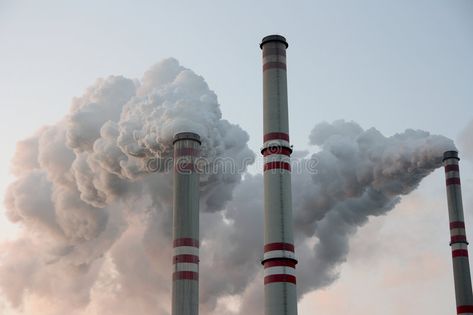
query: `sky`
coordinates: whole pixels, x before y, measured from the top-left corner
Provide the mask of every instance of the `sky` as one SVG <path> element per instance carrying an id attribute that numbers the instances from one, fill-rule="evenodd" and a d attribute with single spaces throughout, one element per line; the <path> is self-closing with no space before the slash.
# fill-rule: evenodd
<path id="1" fill-rule="evenodd" d="M 288 40 L 288 85 L 291 141 L 297 150 L 315 150 L 309 143 L 309 134 L 316 123 L 341 119 L 357 121 L 364 129 L 374 127 L 387 136 L 402 132 L 407 128 L 420 129 L 452 138 L 461 152 L 472 152 L 471 141 L 464 133 L 473 118 L 473 2 L 469 0 L 442 1 L 430 0 L 292 1 L 119 1 L 16 1 L 0 0 L 0 122 L 3 131 L 0 135 L 3 152 L 0 156 L 0 189 L 3 193 L 14 178 L 10 172 L 10 162 L 15 151 L 16 142 L 32 134 L 42 126 L 55 123 L 67 113 L 73 97 L 79 96 L 98 78 L 116 75 L 139 79 L 151 65 L 171 56 L 204 78 L 218 98 L 224 118 L 242 127 L 250 136 L 248 145 L 255 153 L 260 150 L 262 135 L 262 89 L 260 39 L 269 34 L 283 34 Z M 418 189 L 406 196 L 389 215 L 373 218 L 350 239 L 351 249 L 346 261 L 340 268 L 340 277 L 331 286 L 305 295 L 299 305 L 299 314 L 332 314 L 349 311 L 354 315 L 392 312 L 442 314 L 451 313 L 454 308 L 452 271 L 448 242 L 448 222 L 442 170 L 437 170 L 422 181 Z M 473 154 L 461 159 L 462 177 L 467 231 L 473 231 Z M 2 212 L 0 219 L 0 240 L 15 240 L 21 228 L 9 222 Z M 252 173 L 261 172 L 255 167 L 249 167 Z"/>

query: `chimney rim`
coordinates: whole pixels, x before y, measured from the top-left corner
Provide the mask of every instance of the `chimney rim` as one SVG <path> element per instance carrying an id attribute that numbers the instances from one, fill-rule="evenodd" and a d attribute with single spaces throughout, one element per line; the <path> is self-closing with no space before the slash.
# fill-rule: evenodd
<path id="1" fill-rule="evenodd" d="M 192 132 L 178 132 L 180 133 L 176 133 L 173 138 L 173 144 L 174 146 L 175 142 L 183 140 L 192 140 L 198 142 L 200 145 L 201 143 L 201 139 L 199 134 Z"/>
<path id="2" fill-rule="evenodd" d="M 443 154 L 443 159 L 442 161 L 449 159 L 453 158 L 459 160 L 461 159 L 458 157 L 458 151 L 454 150 L 448 150 L 450 151 L 445 151 Z"/>
<path id="3" fill-rule="evenodd" d="M 260 44 L 260 48 L 262 49 L 264 44 L 265 44 L 269 42 L 273 42 L 275 41 L 283 43 L 286 47 L 287 50 L 288 46 L 289 46 L 285 37 L 281 35 L 275 34 L 272 35 L 269 35 L 264 37 L 261 42 Z"/>

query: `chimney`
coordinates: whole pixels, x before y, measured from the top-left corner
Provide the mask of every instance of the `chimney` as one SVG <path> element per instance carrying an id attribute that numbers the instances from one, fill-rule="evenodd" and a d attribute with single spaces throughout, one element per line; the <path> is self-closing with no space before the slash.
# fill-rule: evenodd
<path id="1" fill-rule="evenodd" d="M 263 38 L 260 46 L 263 56 L 263 115 L 264 143 L 261 152 L 264 157 L 264 208 L 265 213 L 264 226 L 264 257 L 262 263 L 264 267 L 265 315 L 297 315 L 297 301 L 295 268 L 296 262 L 294 250 L 292 208 L 291 175 L 290 157 L 292 150 L 289 140 L 286 59 L 286 51 L 288 44 L 283 36 L 277 35 L 271 35 Z"/>
<path id="2" fill-rule="evenodd" d="M 195 160 L 198 156 L 201 143 L 199 135 L 189 132 L 183 132 L 175 135 L 173 143 L 174 147 L 174 190 L 173 213 L 173 243 L 174 253 L 173 260 L 172 305 L 172 315 L 198 315 L 199 290 L 198 276 L 199 250 L 199 177 L 195 170 Z"/>
<path id="3" fill-rule="evenodd" d="M 457 314 L 473 315 L 473 298 L 467 246 L 468 246 L 465 229 L 459 170 L 459 163 L 458 152 L 454 151 L 446 151 L 443 159 L 445 170 L 447 195 L 449 215 L 451 240 L 450 244 L 452 252 L 453 267 Z"/>

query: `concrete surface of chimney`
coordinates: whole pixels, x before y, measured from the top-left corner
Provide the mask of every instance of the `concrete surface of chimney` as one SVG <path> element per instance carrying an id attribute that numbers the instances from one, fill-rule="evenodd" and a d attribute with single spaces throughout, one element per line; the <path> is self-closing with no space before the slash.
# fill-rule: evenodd
<path id="1" fill-rule="evenodd" d="M 195 160 L 199 153 L 199 149 L 201 144 L 199 135 L 188 132 L 183 132 L 175 135 L 173 143 L 174 147 L 174 189 L 173 212 L 173 243 L 174 253 L 173 260 L 172 293 L 172 315 L 197 315 L 199 303 L 199 270 L 198 266 L 199 260 L 199 178 L 198 174 L 195 170 Z"/>
<path id="2" fill-rule="evenodd" d="M 457 314 L 469 315 L 473 315 L 473 298 L 470 271 L 467 246 L 468 244 L 466 236 L 465 227 L 460 181 L 458 152 L 454 151 L 446 151 L 443 158 L 446 177 L 446 183 L 451 239 L 450 244 L 452 252 L 453 267 L 455 291 L 456 300 Z"/>
<path id="3" fill-rule="evenodd" d="M 295 268 L 297 262 L 295 258 L 293 234 L 291 175 L 290 157 L 292 150 L 289 140 L 287 84 L 286 65 L 286 50 L 288 46 L 285 37 L 278 35 L 271 35 L 263 38 L 260 45 L 263 57 L 263 115 L 264 143 L 261 152 L 264 157 L 264 255 L 262 263 L 264 267 L 265 315 L 297 315 L 296 277 Z"/>

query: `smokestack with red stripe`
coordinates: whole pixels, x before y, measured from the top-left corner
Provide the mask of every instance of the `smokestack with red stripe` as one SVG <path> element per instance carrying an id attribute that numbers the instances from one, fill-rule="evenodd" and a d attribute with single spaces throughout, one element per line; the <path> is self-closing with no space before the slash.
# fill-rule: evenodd
<path id="1" fill-rule="evenodd" d="M 456 302 L 457 310 L 457 314 L 469 315 L 473 315 L 473 297 L 469 263 L 467 246 L 468 244 L 466 236 L 462 200 L 460 181 L 458 152 L 454 151 L 448 151 L 444 153 L 444 163 L 445 169 L 448 204 L 450 225 L 451 242 L 450 242 L 452 253 Z"/>
<path id="2" fill-rule="evenodd" d="M 265 302 L 265 315 L 297 315 L 296 279 L 295 272 L 296 261 L 294 251 L 292 208 L 291 173 L 290 156 L 292 152 L 289 140 L 286 60 L 286 50 L 288 46 L 285 37 L 278 35 L 271 35 L 263 38 L 260 46 L 263 56 L 263 69 L 264 143 L 261 151 L 264 157 L 264 206 L 265 210 L 264 241 L 264 258 L 262 262 L 264 266 Z"/>
<path id="3" fill-rule="evenodd" d="M 174 196 L 173 219 L 173 244 L 174 250 L 173 263 L 172 302 L 172 315 L 198 315 L 199 290 L 198 277 L 199 249 L 199 177 L 195 170 L 195 161 L 199 154 L 199 150 L 201 143 L 199 135 L 189 132 L 175 134 L 173 145 L 174 145 Z"/>

